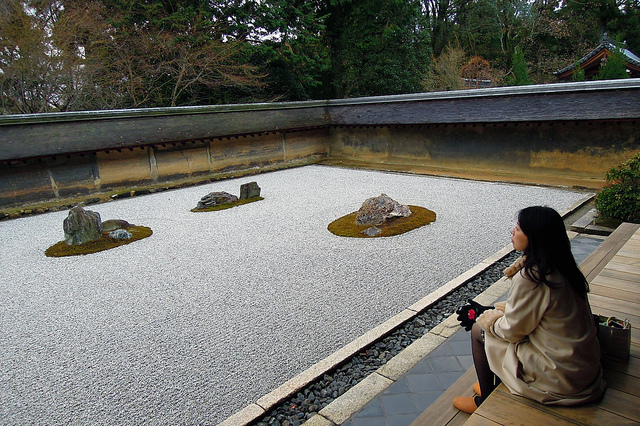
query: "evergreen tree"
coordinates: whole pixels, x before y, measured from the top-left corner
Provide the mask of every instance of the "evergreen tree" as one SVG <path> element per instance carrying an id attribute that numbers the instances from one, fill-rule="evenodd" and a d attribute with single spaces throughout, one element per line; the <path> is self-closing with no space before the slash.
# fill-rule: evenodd
<path id="1" fill-rule="evenodd" d="M 585 72 L 583 68 L 580 65 L 579 61 L 576 61 L 574 65 L 574 71 L 572 75 L 572 81 L 577 82 L 581 81 L 585 81 Z"/>
<path id="2" fill-rule="evenodd" d="M 260 66 L 266 76 L 265 81 L 268 85 L 262 92 L 266 98 L 285 100 L 303 100 L 328 97 L 328 93 L 322 87 L 329 69 L 329 50 L 324 41 L 326 15 L 322 15 L 322 1 L 296 0 L 265 0 L 259 3 L 251 19 L 250 61 L 254 64 Z"/>
<path id="3" fill-rule="evenodd" d="M 628 78 L 629 76 L 626 70 L 626 58 L 616 42 L 617 45 L 612 54 L 604 59 L 596 76 L 594 76 L 594 80 L 607 80 Z"/>
<path id="4" fill-rule="evenodd" d="M 416 0 L 330 0 L 327 35 L 332 55 L 331 64 L 332 68 L 331 83 L 334 97 L 348 97 L 399 94 L 416 92 L 422 90 L 421 81 L 427 70 L 429 57 L 429 39 L 422 15 L 420 1 Z"/>
<path id="5" fill-rule="evenodd" d="M 501 25 L 498 19 L 499 15 L 498 5 L 496 0 L 478 0 L 470 2 L 461 2 L 456 14 L 456 24 L 454 28 L 454 32 L 455 36 L 460 42 L 461 47 L 466 51 L 478 56 L 494 59 L 502 56 L 501 43 L 502 30 Z M 501 10 L 504 14 L 505 9 Z"/>
<path id="6" fill-rule="evenodd" d="M 526 85 L 532 84 L 531 78 L 529 78 L 527 65 L 524 58 L 524 54 L 517 45 L 514 50 L 512 62 L 512 75 L 508 79 L 508 84 L 513 86 Z"/>

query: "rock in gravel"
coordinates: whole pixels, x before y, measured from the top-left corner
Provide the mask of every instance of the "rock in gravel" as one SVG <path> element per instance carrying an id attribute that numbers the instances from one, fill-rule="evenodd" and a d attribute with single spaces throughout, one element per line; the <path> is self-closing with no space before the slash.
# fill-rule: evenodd
<path id="1" fill-rule="evenodd" d="M 109 232 L 118 229 L 125 229 L 133 225 L 126 221 L 127 220 L 115 219 L 111 219 L 102 222 L 102 231 L 105 232 Z"/>
<path id="2" fill-rule="evenodd" d="M 370 198 L 364 201 L 361 207 L 357 212 L 355 221 L 357 225 L 380 225 L 386 222 L 388 218 L 399 217 L 406 217 L 410 215 L 411 211 L 408 206 L 399 203 L 383 193 L 379 196 Z"/>
<path id="3" fill-rule="evenodd" d="M 256 182 L 249 182 L 251 183 L 242 184 L 240 188 L 240 199 L 246 199 L 260 196 L 261 190 L 259 186 L 258 186 Z"/>
<path id="4" fill-rule="evenodd" d="M 369 236 L 374 236 L 379 234 L 383 231 L 380 228 L 376 227 L 370 227 L 366 229 L 361 232 Z"/>
<path id="5" fill-rule="evenodd" d="M 202 209 L 213 206 L 237 201 L 238 197 L 223 191 L 218 192 L 212 192 L 202 197 L 197 206 L 198 209 Z"/>
<path id="6" fill-rule="evenodd" d="M 78 245 L 101 238 L 102 230 L 101 221 L 99 213 L 84 209 L 79 206 L 75 206 L 70 210 L 67 218 L 63 221 L 64 237 L 67 245 Z"/>
<path id="7" fill-rule="evenodd" d="M 123 229 L 117 229 L 109 233 L 109 237 L 116 239 L 122 239 L 120 240 L 131 239 L 133 235 L 129 232 Z"/>

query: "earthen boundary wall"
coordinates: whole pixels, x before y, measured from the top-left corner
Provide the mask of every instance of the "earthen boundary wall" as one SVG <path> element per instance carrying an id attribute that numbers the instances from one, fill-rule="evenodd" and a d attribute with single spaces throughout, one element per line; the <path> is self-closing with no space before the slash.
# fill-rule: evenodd
<path id="1" fill-rule="evenodd" d="M 604 172 L 640 151 L 640 79 L 527 86 L 322 101 L 62 113 L 0 116 L 0 213 L 35 207 L 146 192 L 319 162 L 327 164 L 480 179 L 596 189 L 604 184 Z"/>

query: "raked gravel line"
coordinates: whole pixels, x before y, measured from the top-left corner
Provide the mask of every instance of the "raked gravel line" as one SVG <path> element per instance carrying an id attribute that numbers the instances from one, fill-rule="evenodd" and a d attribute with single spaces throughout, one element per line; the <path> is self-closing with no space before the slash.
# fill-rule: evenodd
<path id="1" fill-rule="evenodd" d="M 4 424 L 216 424 L 396 314 L 506 245 L 519 208 L 542 203 L 562 211 L 584 197 L 586 193 L 554 188 L 470 181 L 405 174 L 308 166 L 88 206 L 105 220 L 119 218 L 153 229 L 152 237 L 104 252 L 79 257 L 47 258 L 43 251 L 63 238 L 62 224 L 67 210 L 0 222 L 0 301 L 0 422 Z M 422 206 L 437 212 L 437 222 L 397 237 L 370 239 L 339 238 L 326 230 L 331 221 L 357 210 L 365 199 L 383 193 L 402 203 Z M 263 201 L 217 212 L 190 213 L 201 196 L 216 190 L 238 194 L 240 184 L 255 180 L 262 189 Z"/>

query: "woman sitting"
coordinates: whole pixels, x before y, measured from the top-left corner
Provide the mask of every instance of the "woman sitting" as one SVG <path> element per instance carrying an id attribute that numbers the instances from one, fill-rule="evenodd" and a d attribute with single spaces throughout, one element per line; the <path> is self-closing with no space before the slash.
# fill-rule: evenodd
<path id="1" fill-rule="evenodd" d="M 511 232 L 513 248 L 523 252 L 523 256 L 504 271 L 512 280 L 507 302 L 495 303 L 495 308 L 484 312 L 477 318 L 471 333 L 473 359 L 479 382 L 474 387 L 477 397 L 455 397 L 453 403 L 460 410 L 471 414 L 501 381 L 513 393 L 545 404 L 572 405 L 585 403 L 601 398 L 606 387 L 600 362 L 600 352 L 595 325 L 587 297 L 588 283 L 575 262 L 562 218 L 552 208 L 536 206 L 523 209 L 518 216 L 518 223 Z"/>

